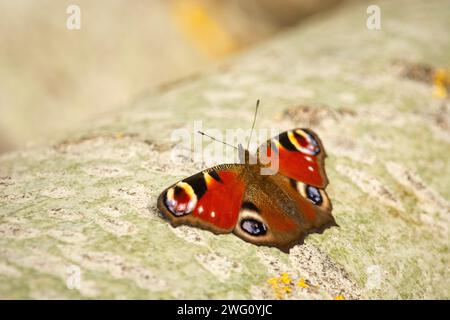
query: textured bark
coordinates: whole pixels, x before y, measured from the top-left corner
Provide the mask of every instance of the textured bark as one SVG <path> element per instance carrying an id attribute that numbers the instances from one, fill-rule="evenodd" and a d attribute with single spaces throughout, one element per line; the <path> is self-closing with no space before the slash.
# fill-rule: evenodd
<path id="1" fill-rule="evenodd" d="M 449 250 L 450 190 L 449 186 L 450 158 L 449 102 L 434 96 L 432 84 L 403 77 L 404 60 L 438 67 L 450 65 L 449 1 L 382 1 L 382 30 L 366 30 L 366 6 L 357 4 L 338 10 L 323 20 L 312 20 L 234 60 L 229 65 L 140 98 L 126 108 L 108 115 L 49 145 L 6 154 L 0 157 L 0 298 L 286 298 L 450 298 Z M 340 227 L 307 237 L 305 245 L 297 245 L 287 255 L 275 249 L 250 245 L 231 235 L 217 236 L 209 232 L 186 227 L 175 229 L 157 215 L 156 202 L 159 193 L 170 184 L 203 168 L 203 164 L 186 162 L 181 165 L 171 162 L 171 132 L 177 128 L 191 129 L 194 120 L 203 120 L 205 128 L 247 128 L 251 122 L 256 98 L 262 99 L 258 128 L 277 127 L 283 130 L 306 125 L 318 132 L 327 150 L 328 191 L 334 207 L 333 213 Z M 77 273 L 81 275 L 79 286 L 69 287 Z"/>

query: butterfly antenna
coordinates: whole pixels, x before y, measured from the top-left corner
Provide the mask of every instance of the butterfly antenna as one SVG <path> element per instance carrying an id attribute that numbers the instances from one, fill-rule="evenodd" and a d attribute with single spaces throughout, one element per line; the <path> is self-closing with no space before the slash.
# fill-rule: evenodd
<path id="1" fill-rule="evenodd" d="M 231 147 L 235 149 L 239 149 L 238 148 L 234 146 L 223 141 L 217 139 L 201 131 L 199 131 L 197 132 L 203 136 L 205 136 L 215 141 L 219 142 L 223 144 Z"/>
<path id="2" fill-rule="evenodd" d="M 251 130 L 250 136 L 247 146 L 247 151 L 249 148 L 252 137 L 253 132 L 256 120 L 258 109 L 259 108 L 260 100 L 258 99 L 256 103 L 255 111 L 252 125 Z"/>

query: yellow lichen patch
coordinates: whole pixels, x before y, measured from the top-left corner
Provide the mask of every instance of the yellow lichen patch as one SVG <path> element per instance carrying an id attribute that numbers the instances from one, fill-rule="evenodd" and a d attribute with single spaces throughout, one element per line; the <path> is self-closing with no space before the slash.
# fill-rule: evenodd
<path id="1" fill-rule="evenodd" d="M 434 91 L 434 95 L 439 98 L 444 99 L 448 96 L 448 92 L 450 85 L 450 69 L 446 69 L 440 68 L 435 70 L 433 79 Z"/>
<path id="2" fill-rule="evenodd" d="M 292 279 L 290 278 L 288 273 L 282 273 L 280 279 L 284 284 L 288 285 L 292 283 Z"/>
<path id="3" fill-rule="evenodd" d="M 309 288 L 309 285 L 308 285 L 303 277 L 301 277 L 297 283 L 297 286 L 303 288 Z"/>
<path id="4" fill-rule="evenodd" d="M 276 299 L 280 300 L 286 297 L 286 295 L 292 293 L 292 286 L 293 282 L 288 273 L 281 273 L 281 277 L 274 277 L 270 278 L 267 282 L 270 284 L 274 295 Z"/>
<path id="5" fill-rule="evenodd" d="M 207 7 L 204 2 L 198 0 L 180 1 L 171 1 L 171 12 L 176 23 L 180 25 L 181 29 L 189 39 L 193 41 L 205 54 L 214 58 L 219 58 L 227 55 L 237 50 L 237 44 L 226 28 L 214 17 L 212 10 Z"/>
<path id="6" fill-rule="evenodd" d="M 335 297 L 334 296 L 334 300 L 346 300 L 344 296 L 343 295 L 339 295 Z"/>
<path id="7" fill-rule="evenodd" d="M 280 299 L 289 298 L 291 294 L 293 294 L 296 287 L 300 287 L 305 289 L 309 289 L 312 287 L 317 289 L 318 287 L 311 284 L 309 281 L 302 277 L 297 280 L 292 279 L 288 273 L 282 272 L 279 277 L 273 277 L 266 281 L 271 287 L 273 294 L 276 299 Z"/>

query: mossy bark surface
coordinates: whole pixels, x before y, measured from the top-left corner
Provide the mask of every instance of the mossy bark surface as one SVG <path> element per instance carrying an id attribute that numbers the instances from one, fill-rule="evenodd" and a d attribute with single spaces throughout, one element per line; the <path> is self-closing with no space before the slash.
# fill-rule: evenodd
<path id="1" fill-rule="evenodd" d="M 122 110 L 110 113 L 50 145 L 9 153 L 0 157 L 0 298 L 238 298 L 395 298 L 450 298 L 449 245 L 450 201 L 450 128 L 449 101 L 433 95 L 433 83 L 413 80 L 402 76 L 403 61 L 440 67 L 450 66 L 449 1 L 379 1 L 382 12 L 381 30 L 371 31 L 366 28 L 366 6 L 358 4 L 338 9 L 324 19 L 313 19 L 235 59 L 223 67 L 139 98 Z M 192 131 L 194 121 L 202 120 L 204 128 L 247 128 L 251 124 L 254 104 L 257 98 L 262 100 L 257 127 L 286 129 L 308 126 L 320 135 L 328 154 L 326 167 L 330 183 L 327 189 L 334 207 L 333 214 L 340 227 L 307 237 L 305 244 L 296 246 L 287 254 L 273 248 L 253 246 L 232 235 L 219 235 L 188 227 L 173 228 L 157 214 L 156 200 L 160 192 L 172 183 L 205 168 L 201 163 L 171 161 L 171 132 L 180 127 Z"/>

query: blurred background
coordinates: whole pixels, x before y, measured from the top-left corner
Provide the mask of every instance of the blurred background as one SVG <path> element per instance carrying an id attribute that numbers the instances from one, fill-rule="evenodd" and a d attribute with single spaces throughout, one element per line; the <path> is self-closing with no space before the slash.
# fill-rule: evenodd
<path id="1" fill-rule="evenodd" d="M 332 9 L 340 4 L 340 0 L 152 0 L 90 0 L 65 1 L 43 0 L 0 0 L 0 153 L 42 142 L 51 137 L 124 105 L 137 94 L 150 89 L 199 72 L 221 62 L 271 36 L 301 22 L 314 14 Z M 66 27 L 66 22 L 70 14 L 66 12 L 69 5 L 77 5 L 80 9 L 80 30 L 71 30 Z"/>

